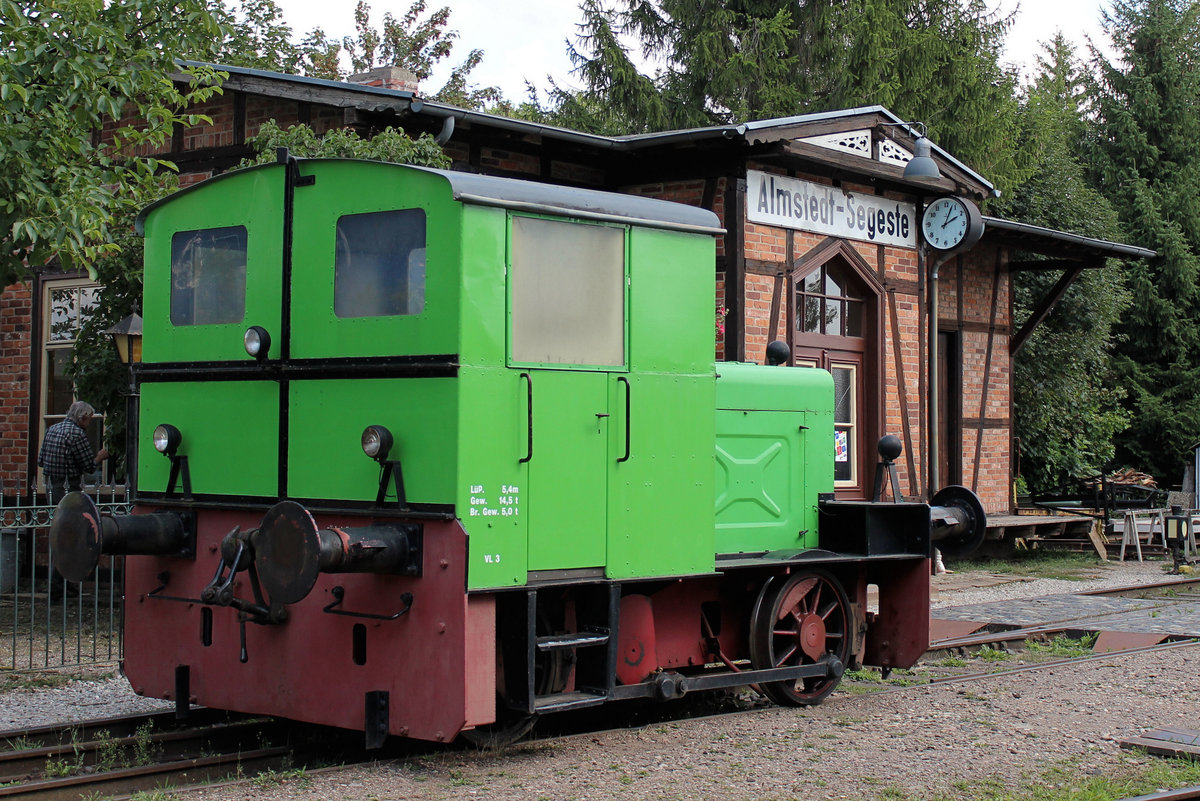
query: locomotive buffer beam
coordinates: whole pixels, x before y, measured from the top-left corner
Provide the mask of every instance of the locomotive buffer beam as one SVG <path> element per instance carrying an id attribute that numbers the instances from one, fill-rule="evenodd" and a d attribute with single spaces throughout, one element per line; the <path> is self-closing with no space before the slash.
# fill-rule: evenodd
<path id="1" fill-rule="evenodd" d="M 969 488 L 950 485 L 938 492 L 929 505 L 919 502 L 821 501 L 819 523 L 819 548 L 836 553 L 862 554 L 866 556 L 931 556 L 931 547 L 935 543 L 945 556 L 956 557 L 968 556 L 981 544 L 986 533 L 986 515 L 979 499 Z"/>
<path id="2" fill-rule="evenodd" d="M 273 604 L 291 604 L 306 598 L 321 573 L 369 573 L 420 577 L 422 570 L 423 526 L 411 523 L 393 523 L 356 527 L 336 527 L 320 530 L 308 510 L 294 501 L 282 501 L 268 511 L 253 539 L 256 567 Z"/>
<path id="3" fill-rule="evenodd" d="M 50 531 L 54 565 L 63 576 L 74 583 L 85 580 L 97 566 L 101 555 L 160 555 L 191 559 L 195 554 L 195 532 L 194 519 L 190 512 L 163 511 L 150 514 L 113 516 L 101 514 L 92 498 L 80 492 L 73 492 L 66 495 L 56 508 Z"/>

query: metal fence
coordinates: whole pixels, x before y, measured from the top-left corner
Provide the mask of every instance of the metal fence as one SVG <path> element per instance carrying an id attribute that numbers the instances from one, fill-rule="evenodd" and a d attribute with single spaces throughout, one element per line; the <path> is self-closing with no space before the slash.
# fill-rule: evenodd
<path id="1" fill-rule="evenodd" d="M 123 597 L 123 557 L 103 557 L 93 576 L 79 584 L 67 582 L 54 568 L 54 555 L 49 533 L 55 507 L 44 504 L 44 499 L 31 492 L 0 497 L 0 671 L 27 671 L 117 662 L 122 654 L 121 604 Z M 124 486 L 88 488 L 102 513 L 120 514 L 129 513 Z"/>

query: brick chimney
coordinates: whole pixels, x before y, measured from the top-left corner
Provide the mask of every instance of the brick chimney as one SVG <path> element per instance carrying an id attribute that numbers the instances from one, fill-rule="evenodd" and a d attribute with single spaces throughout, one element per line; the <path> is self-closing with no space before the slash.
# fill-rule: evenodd
<path id="1" fill-rule="evenodd" d="M 375 67 L 367 72 L 350 75 L 347 79 L 349 83 L 401 91 L 407 91 L 416 95 L 418 91 L 418 80 L 414 73 L 406 69 L 394 66 Z"/>

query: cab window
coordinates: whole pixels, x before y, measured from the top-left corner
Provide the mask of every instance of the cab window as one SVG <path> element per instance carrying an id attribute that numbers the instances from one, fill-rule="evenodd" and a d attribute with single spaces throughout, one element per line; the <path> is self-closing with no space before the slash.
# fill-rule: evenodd
<path id="1" fill-rule="evenodd" d="M 512 222 L 511 321 L 511 352 L 514 362 L 541 364 L 569 364 L 591 366 L 623 366 L 625 359 L 625 245 L 623 228 L 516 216 Z"/>
<path id="2" fill-rule="evenodd" d="M 338 318 L 356 318 L 420 314 L 425 304 L 426 252 L 426 214 L 420 208 L 342 216 L 337 223 L 334 289 L 334 311 Z"/>
<path id="3" fill-rule="evenodd" d="M 178 232 L 172 237 L 170 313 L 172 324 L 184 326 L 242 322 L 245 312 L 247 249 L 247 229 L 242 226 Z"/>

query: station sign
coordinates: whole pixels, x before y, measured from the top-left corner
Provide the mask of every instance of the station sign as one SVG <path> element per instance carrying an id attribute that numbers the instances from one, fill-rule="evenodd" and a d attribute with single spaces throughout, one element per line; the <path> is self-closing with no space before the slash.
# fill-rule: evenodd
<path id="1" fill-rule="evenodd" d="M 879 244 L 916 248 L 919 228 L 916 205 L 867 194 L 846 191 L 836 187 L 795 178 L 750 170 L 747 174 L 747 219 L 754 223 L 783 227 Z"/>

